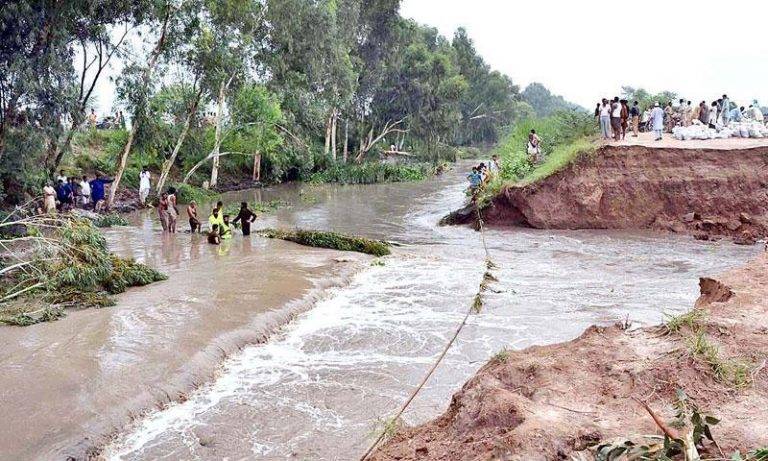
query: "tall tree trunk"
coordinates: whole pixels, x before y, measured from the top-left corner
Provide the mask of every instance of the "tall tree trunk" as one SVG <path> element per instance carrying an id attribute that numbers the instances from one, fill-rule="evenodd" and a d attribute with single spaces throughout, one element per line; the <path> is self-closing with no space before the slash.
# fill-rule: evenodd
<path id="1" fill-rule="evenodd" d="M 332 113 L 331 132 L 331 142 L 332 156 L 334 163 L 337 158 L 337 126 L 338 114 L 335 108 Z"/>
<path id="2" fill-rule="evenodd" d="M 349 134 L 348 132 L 349 124 L 348 120 L 345 120 L 344 142 L 343 153 L 343 162 L 346 164 L 348 160 L 348 155 L 349 151 L 348 147 Z"/>
<path id="3" fill-rule="evenodd" d="M 326 121 L 325 128 L 325 135 L 324 154 L 326 158 L 329 154 L 330 150 L 331 126 L 332 122 L 332 115 L 330 115 Z"/>
<path id="4" fill-rule="evenodd" d="M 178 138 L 170 157 L 164 161 L 159 179 L 157 185 L 156 190 L 158 194 L 161 192 L 167 180 L 170 171 L 187 136 L 191 123 L 191 121 L 195 114 L 203 91 L 201 87 L 198 91 L 194 100 L 188 112 L 181 132 Z"/>
<path id="5" fill-rule="evenodd" d="M 260 152 L 256 152 L 254 156 L 253 171 L 252 181 L 260 181 L 260 170 L 261 156 Z"/>
<path id="6" fill-rule="evenodd" d="M 224 81 L 222 81 L 220 86 L 217 105 L 218 109 L 216 118 L 215 139 L 213 150 L 212 167 L 211 176 L 209 186 L 211 188 L 215 188 L 217 184 L 220 159 L 220 152 L 221 138 L 224 103 L 224 100 L 226 92 L 226 85 Z"/>
<path id="7" fill-rule="evenodd" d="M 121 155 L 117 171 L 113 182 L 110 188 L 110 192 L 107 201 L 107 208 L 111 208 L 112 205 L 127 164 L 127 160 L 131 150 L 140 123 L 138 119 L 132 120 L 132 124 L 126 144 Z M 167 27 L 173 11 L 169 9 L 163 23 L 160 36 L 153 50 L 147 65 L 142 76 L 141 82 L 144 87 L 148 86 L 152 72 L 156 65 L 162 50 L 165 40 L 167 31 Z"/>

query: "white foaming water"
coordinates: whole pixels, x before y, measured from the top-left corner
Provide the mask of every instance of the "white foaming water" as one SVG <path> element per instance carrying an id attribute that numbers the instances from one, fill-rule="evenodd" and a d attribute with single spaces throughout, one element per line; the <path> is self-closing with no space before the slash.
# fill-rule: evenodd
<path id="1" fill-rule="evenodd" d="M 404 230 L 390 238 L 412 243 L 384 259 L 385 266 L 373 266 L 358 274 L 349 286 L 335 290 L 264 345 L 251 346 L 225 362 L 216 380 L 193 393 L 187 401 L 150 414 L 105 450 L 109 459 L 287 459 L 353 459 L 366 449 L 374 423 L 391 415 L 402 404 L 445 345 L 470 305 L 485 270 L 484 255 L 478 234 L 464 227 L 439 228 L 435 225 L 443 210 L 454 208 L 463 201 L 461 185 L 453 185 L 413 199 L 414 206 L 404 218 Z M 718 271 L 747 258 L 754 250 L 652 236 L 581 232 L 547 232 L 528 230 L 489 231 L 485 235 L 500 279 L 486 295 L 483 311 L 471 319 L 439 369 L 405 415 L 406 423 L 423 422 L 444 410 L 453 392 L 501 347 L 522 347 L 571 339 L 590 324 L 614 322 L 629 314 L 633 322 L 656 323 L 664 313 L 689 309 L 696 297 L 697 276 Z"/>

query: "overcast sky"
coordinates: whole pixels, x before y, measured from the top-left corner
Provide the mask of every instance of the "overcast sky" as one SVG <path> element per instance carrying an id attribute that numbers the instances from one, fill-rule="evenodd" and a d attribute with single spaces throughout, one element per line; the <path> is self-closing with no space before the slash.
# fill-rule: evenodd
<path id="1" fill-rule="evenodd" d="M 740 104 L 756 99 L 763 105 L 768 105 L 768 3 L 764 0 L 699 1 L 682 0 L 607 1 L 603 0 L 547 0 L 525 1 L 497 0 L 403 0 L 401 11 L 403 16 L 437 27 L 442 34 L 451 37 L 458 26 L 466 27 L 479 52 L 492 67 L 510 76 L 520 87 L 537 80 L 555 93 L 590 109 L 600 97 L 617 95 L 622 85 L 643 87 L 651 91 L 672 90 L 696 102 L 715 99 L 724 93 Z"/>
<path id="2" fill-rule="evenodd" d="M 757 98 L 761 105 L 768 105 L 768 0 L 711 1 L 675 0 L 612 1 L 602 0 L 547 0 L 525 1 L 499 0 L 402 0 L 401 15 L 435 27 L 450 39 L 458 26 L 466 27 L 478 51 L 493 68 L 510 76 L 521 88 L 534 80 L 543 83 L 553 92 L 590 109 L 599 98 L 617 96 L 622 85 L 643 87 L 653 92 L 671 90 L 692 101 L 713 100 L 726 92 L 735 102 L 746 104 Z M 102 78 L 96 93 L 96 109 L 102 113 L 110 111 L 113 101 L 113 85 L 108 78 Z M 107 74 L 113 76 L 119 74 L 121 66 L 117 63 Z"/>

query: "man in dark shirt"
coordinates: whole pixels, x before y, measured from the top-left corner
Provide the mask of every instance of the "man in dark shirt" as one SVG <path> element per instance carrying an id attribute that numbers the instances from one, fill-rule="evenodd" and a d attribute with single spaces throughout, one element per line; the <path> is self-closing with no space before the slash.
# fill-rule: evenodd
<path id="1" fill-rule="evenodd" d="M 631 124 L 633 132 L 633 137 L 638 137 L 639 131 L 639 126 L 641 114 L 638 101 L 634 101 L 632 107 L 630 108 L 630 112 Z"/>
<path id="2" fill-rule="evenodd" d="M 237 224 L 239 220 L 241 222 L 243 235 L 246 236 L 250 235 L 250 228 L 251 224 L 256 220 L 256 214 L 251 211 L 248 207 L 247 202 L 241 202 L 241 207 L 239 213 L 233 221 L 233 224 Z"/>

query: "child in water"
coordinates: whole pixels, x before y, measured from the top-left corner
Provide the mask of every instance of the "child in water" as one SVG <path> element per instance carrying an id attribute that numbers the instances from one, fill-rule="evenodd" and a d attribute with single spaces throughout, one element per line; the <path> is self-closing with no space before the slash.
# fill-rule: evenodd
<path id="1" fill-rule="evenodd" d="M 219 225 L 217 224 L 213 224 L 211 230 L 208 234 L 208 242 L 209 244 L 218 245 L 221 243 L 221 238 L 219 232 Z"/>

